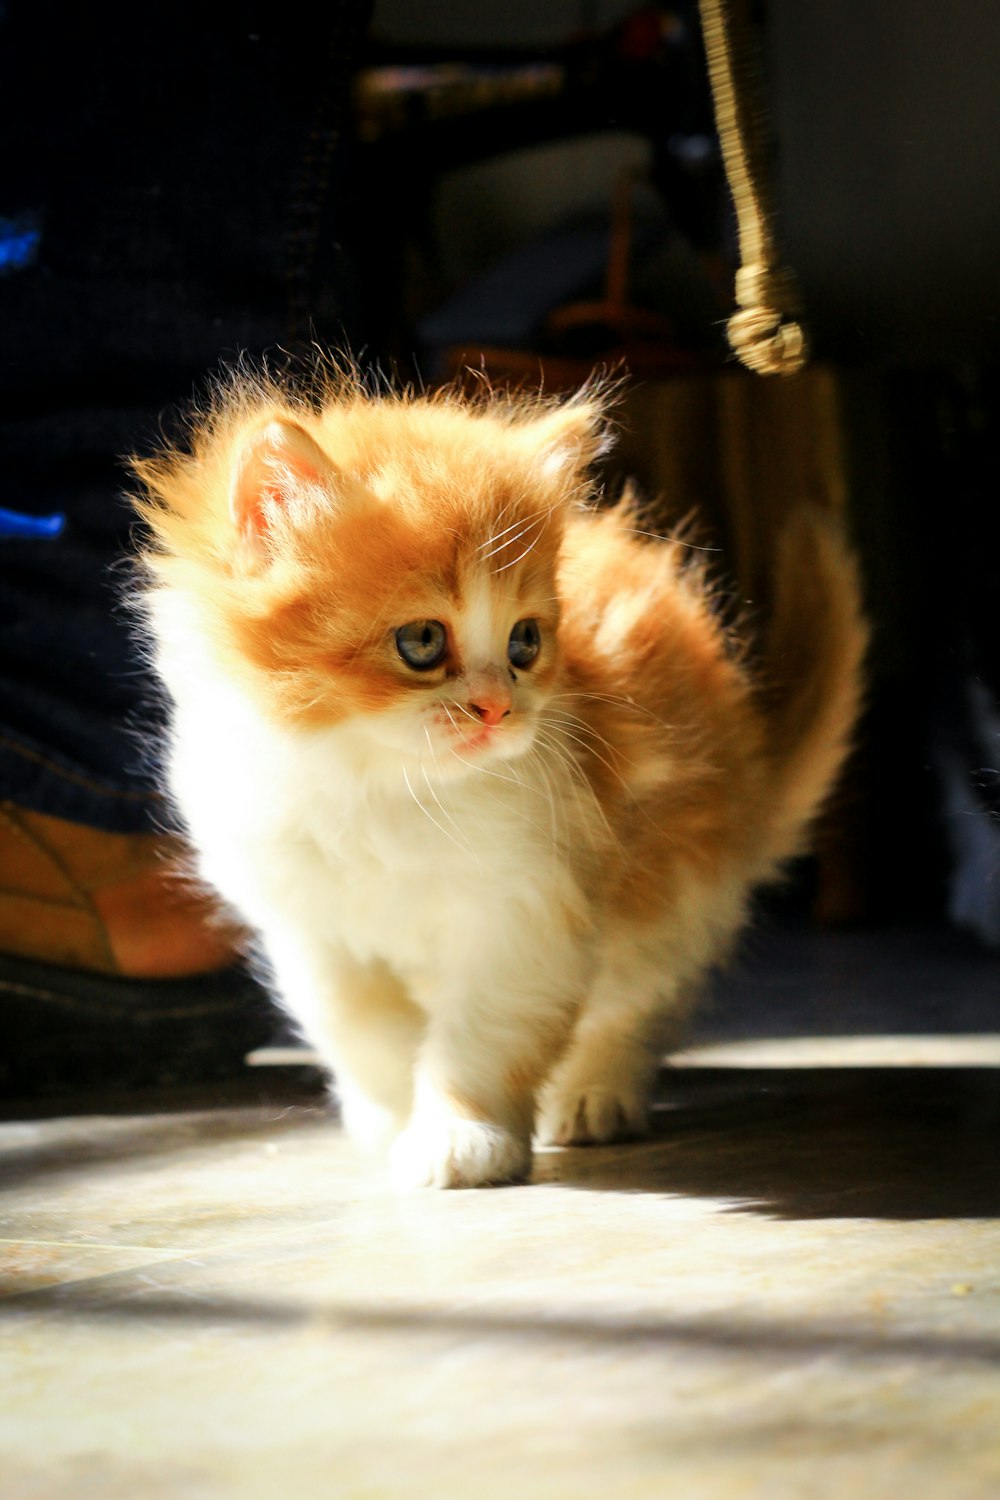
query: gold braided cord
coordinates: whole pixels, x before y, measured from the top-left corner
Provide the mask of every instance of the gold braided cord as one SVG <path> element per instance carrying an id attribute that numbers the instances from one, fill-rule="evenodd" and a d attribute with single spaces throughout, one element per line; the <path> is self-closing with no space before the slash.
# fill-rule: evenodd
<path id="1" fill-rule="evenodd" d="M 809 354 L 802 326 L 793 316 L 797 302 L 790 272 L 778 264 L 773 231 L 774 216 L 767 192 L 767 122 L 761 99 L 749 30 L 740 0 L 699 0 L 709 76 L 722 155 L 736 214 L 741 265 L 736 276 L 736 299 L 739 309 L 729 320 L 727 331 L 732 350 L 748 368 L 762 374 L 793 374 L 802 368 Z"/>

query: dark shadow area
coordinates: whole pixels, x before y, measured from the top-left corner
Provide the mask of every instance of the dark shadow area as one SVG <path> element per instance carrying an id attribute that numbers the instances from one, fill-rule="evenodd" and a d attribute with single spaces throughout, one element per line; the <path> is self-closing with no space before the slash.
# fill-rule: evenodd
<path id="1" fill-rule="evenodd" d="M 784 1219 L 960 1220 L 1000 1218 L 1000 1068 L 984 1067 L 678 1068 L 665 1071 L 652 1139 L 625 1154 L 614 1148 L 578 1149 L 539 1157 L 536 1177 L 588 1190 L 629 1191 L 725 1201 L 736 1211 Z"/>
<path id="2" fill-rule="evenodd" d="M 743 940 L 739 955 L 716 982 L 694 1019 L 693 1042 L 782 1037 L 901 1035 L 962 1035 L 1000 1032 L 1000 954 L 959 931 L 942 925 L 822 931 L 807 923 L 769 923 L 766 917 Z"/>
<path id="3" fill-rule="evenodd" d="M 329 1091 L 324 1076 L 317 1067 L 303 1065 L 258 1069 L 242 1066 L 239 1072 L 224 1078 L 138 1087 L 91 1085 L 38 1095 L 31 1094 L 0 1100 L 0 1122 L 115 1116 L 141 1117 L 254 1108 L 285 1108 L 300 1104 L 325 1106 Z"/>
<path id="4" fill-rule="evenodd" d="M 0 1193 L 21 1182 L 76 1174 L 94 1163 L 150 1161 L 181 1149 L 266 1134 L 269 1139 L 334 1112 L 326 1090 L 312 1070 L 287 1069 L 264 1082 L 255 1074 L 222 1085 L 68 1096 L 57 1101 L 33 1099 L 4 1104 L 3 1117 L 6 1121 L 101 1120 L 92 1130 L 72 1125 L 56 1139 L 49 1130 L 42 1141 L 18 1143 L 14 1149 L 0 1149 Z"/>
<path id="5" fill-rule="evenodd" d="M 570 1316 L 460 1308 L 380 1307 L 324 1303 L 313 1305 L 258 1296 L 246 1297 L 172 1289 L 171 1280 L 185 1269 L 183 1261 L 156 1267 L 157 1287 L 137 1290 L 126 1273 L 17 1294 L 0 1302 L 0 1318 L 42 1314 L 111 1323 L 203 1325 L 214 1330 L 239 1327 L 327 1330 L 335 1352 L 337 1335 L 429 1336 L 492 1343 L 514 1339 L 534 1344 L 575 1345 L 582 1351 L 597 1348 L 722 1352 L 750 1357 L 800 1361 L 834 1357 L 868 1363 L 905 1360 L 934 1363 L 995 1365 L 1000 1359 L 1000 1340 L 955 1332 L 929 1333 L 879 1332 L 821 1323 L 801 1326 L 757 1319 L 663 1317 L 631 1318 Z"/>

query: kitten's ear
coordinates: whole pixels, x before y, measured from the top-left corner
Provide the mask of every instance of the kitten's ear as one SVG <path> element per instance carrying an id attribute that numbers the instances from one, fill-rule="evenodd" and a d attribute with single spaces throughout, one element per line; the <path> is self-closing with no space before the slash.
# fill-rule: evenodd
<path id="1" fill-rule="evenodd" d="M 576 474 L 610 450 L 612 439 L 605 422 L 602 408 L 596 401 L 577 399 L 556 408 L 531 422 L 530 431 L 545 472 L 553 476 Z"/>
<path id="2" fill-rule="evenodd" d="M 311 437 L 297 424 L 281 420 L 275 420 L 246 438 L 238 452 L 234 467 L 229 500 L 231 517 L 245 538 L 255 541 L 265 537 L 276 509 L 290 510 L 306 491 L 320 487 L 330 490 L 334 488 L 338 471 Z"/>

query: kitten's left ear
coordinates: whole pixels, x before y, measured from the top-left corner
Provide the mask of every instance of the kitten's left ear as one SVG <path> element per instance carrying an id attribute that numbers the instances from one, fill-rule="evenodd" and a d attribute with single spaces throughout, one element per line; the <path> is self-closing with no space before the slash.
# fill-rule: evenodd
<path id="1" fill-rule="evenodd" d="M 283 420 L 274 420 L 245 439 L 237 454 L 230 490 L 230 515 L 247 540 L 258 541 L 266 535 L 275 511 L 290 510 L 307 491 L 320 487 L 327 490 L 334 489 L 338 471 L 316 443 L 300 425 Z"/>
<path id="2" fill-rule="evenodd" d="M 606 424 L 602 407 L 595 401 L 576 399 L 556 408 L 531 422 L 531 435 L 545 471 L 553 476 L 576 474 L 609 451 L 613 441 Z"/>

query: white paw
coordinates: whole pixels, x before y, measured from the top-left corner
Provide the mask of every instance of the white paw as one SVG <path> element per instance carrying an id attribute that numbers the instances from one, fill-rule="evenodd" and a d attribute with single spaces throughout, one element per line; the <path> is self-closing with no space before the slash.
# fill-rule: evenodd
<path id="1" fill-rule="evenodd" d="M 539 1143 L 557 1145 L 577 1145 L 609 1142 L 648 1134 L 648 1108 L 645 1096 L 634 1090 L 597 1084 L 550 1089 L 543 1101 L 536 1132 Z"/>
<path id="2" fill-rule="evenodd" d="M 470 1120 L 455 1116 L 412 1120 L 393 1145 L 391 1153 L 392 1176 L 397 1185 L 406 1188 L 427 1186 L 444 1187 L 472 1187 L 523 1180 L 529 1174 L 531 1163 L 530 1143 L 500 1125 Z"/>

